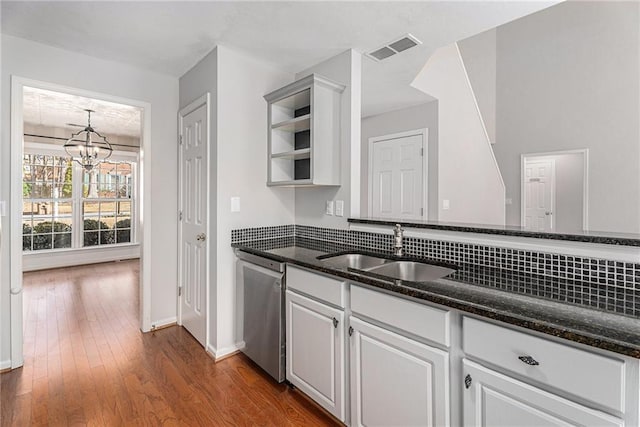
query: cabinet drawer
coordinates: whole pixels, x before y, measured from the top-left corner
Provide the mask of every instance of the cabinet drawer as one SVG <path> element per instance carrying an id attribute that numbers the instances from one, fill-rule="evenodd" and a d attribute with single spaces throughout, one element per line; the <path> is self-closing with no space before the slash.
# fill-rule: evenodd
<path id="1" fill-rule="evenodd" d="M 423 338 L 448 346 L 450 342 L 449 333 L 450 316 L 449 311 L 433 307 L 358 286 L 351 286 L 351 308 L 353 313 L 359 314 Z"/>
<path id="2" fill-rule="evenodd" d="M 579 349 L 539 337 L 471 318 L 465 317 L 463 321 L 463 349 L 467 356 L 481 360 L 531 379 L 590 401 L 619 413 L 624 413 L 624 388 L 625 362 L 619 359 L 611 358 Z"/>
<path id="3" fill-rule="evenodd" d="M 288 289 L 292 289 L 342 308 L 346 307 L 346 282 L 298 268 L 287 265 L 286 285 Z"/>

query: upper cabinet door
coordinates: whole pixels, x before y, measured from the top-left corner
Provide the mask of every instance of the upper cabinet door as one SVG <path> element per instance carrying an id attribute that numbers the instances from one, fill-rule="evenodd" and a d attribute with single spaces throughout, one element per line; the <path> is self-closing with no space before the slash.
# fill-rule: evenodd
<path id="1" fill-rule="evenodd" d="M 340 186 L 340 152 L 341 132 L 340 127 L 341 95 L 346 87 L 316 74 L 312 74 L 264 96 L 268 104 L 268 169 L 267 186 Z"/>
<path id="2" fill-rule="evenodd" d="M 286 333 L 287 337 L 286 358 L 286 376 L 289 381 L 340 420 L 345 422 L 345 377 L 344 312 L 290 291 L 286 291 Z"/>
<path id="3" fill-rule="evenodd" d="M 465 359 L 463 364 L 464 389 L 463 394 L 464 426 L 501 427 L 562 426 L 623 426 L 624 422 L 617 418 L 581 405 L 493 371 Z"/>
<path id="4" fill-rule="evenodd" d="M 351 335 L 350 339 L 351 399 L 351 420 L 353 426 L 443 426 L 450 425 L 449 414 L 449 372 L 448 353 L 370 324 L 350 316 Z"/>

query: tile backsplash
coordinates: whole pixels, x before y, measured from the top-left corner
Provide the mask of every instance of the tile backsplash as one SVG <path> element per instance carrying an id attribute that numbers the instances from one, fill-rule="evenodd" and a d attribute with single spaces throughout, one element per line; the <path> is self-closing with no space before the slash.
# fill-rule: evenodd
<path id="1" fill-rule="evenodd" d="M 412 237 L 404 237 L 404 247 L 407 255 L 452 263 L 460 268 L 451 278 L 485 286 L 611 311 L 640 318 L 640 264 L 566 255 L 560 254 Z M 377 252 L 392 253 L 393 235 L 386 234 L 298 225 L 285 225 L 236 230 L 232 230 L 232 243 L 281 238 L 290 238 L 286 241 L 309 240 L 350 246 Z"/>

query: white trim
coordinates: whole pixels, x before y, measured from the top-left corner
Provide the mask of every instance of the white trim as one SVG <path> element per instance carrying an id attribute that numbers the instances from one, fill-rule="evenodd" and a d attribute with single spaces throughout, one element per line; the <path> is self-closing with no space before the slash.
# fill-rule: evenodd
<path id="1" fill-rule="evenodd" d="M 540 158 L 549 157 L 566 154 L 582 154 L 583 158 L 583 205 L 582 209 L 583 217 L 583 230 L 588 232 L 589 228 L 589 148 L 583 149 L 574 149 L 543 152 L 525 153 L 521 154 L 521 176 L 520 180 L 521 186 L 521 224 L 523 227 L 524 221 L 524 166 L 526 159 L 532 157 L 536 157 Z M 554 204 L 553 209 L 555 209 L 555 187 L 554 190 Z M 554 188 L 555 186 L 555 164 L 554 166 Z"/>
<path id="2" fill-rule="evenodd" d="M 10 284 L 11 288 L 10 305 L 11 363 L 11 368 L 16 368 L 23 365 L 23 327 L 22 268 L 22 239 L 16 238 L 22 234 L 22 169 L 23 147 L 23 89 L 24 83 L 12 75 L 11 86 L 11 151 L 11 165 L 10 188 L 11 211 L 9 214 L 11 223 L 10 260 Z"/>
<path id="3" fill-rule="evenodd" d="M 493 149 L 492 144 L 490 139 L 476 98 L 475 93 L 471 84 L 468 73 L 461 54 L 458 43 L 456 41 L 455 45 L 456 49 L 462 68 L 464 72 L 466 83 L 474 101 L 474 105 L 484 133 L 486 142 L 487 142 L 493 161 L 503 189 L 503 191 L 506 191 L 506 187 L 496 158 Z"/>
<path id="4" fill-rule="evenodd" d="M 206 231 L 206 236 L 211 236 L 211 220 L 210 216 L 211 206 L 211 190 L 210 186 L 211 164 L 211 96 L 210 91 L 206 93 L 178 111 L 178 138 L 182 138 L 182 126 L 184 117 L 203 105 L 206 105 L 206 116 L 207 120 L 206 135 L 206 151 L 207 159 L 206 182 L 208 191 L 206 191 L 206 207 L 205 218 L 207 218 Z M 210 348 L 210 292 L 211 284 L 210 280 L 211 248 L 211 239 L 207 238 L 205 241 L 205 257 L 206 261 L 205 272 L 205 281 L 206 285 L 205 294 L 205 349 Z M 182 176 L 182 145 L 178 144 L 178 207 L 179 211 L 183 211 Z M 182 222 L 178 217 L 178 279 L 177 284 L 178 290 L 181 284 L 182 272 L 183 265 L 182 260 L 183 256 L 182 251 Z M 182 312 L 181 297 L 177 291 L 177 323 L 182 326 Z"/>
<path id="5" fill-rule="evenodd" d="M 138 244 L 123 244 L 121 245 L 113 245 L 97 246 L 89 248 L 66 249 L 54 250 L 25 252 L 22 257 L 23 261 L 23 272 L 90 264 L 139 258 L 140 256 L 140 248 Z"/>
<path id="6" fill-rule="evenodd" d="M 149 331 L 151 324 L 151 234 L 151 166 L 145 162 L 145 158 L 149 159 L 151 155 L 151 104 L 147 102 L 31 79 L 11 75 L 11 161 L 10 198 L 11 202 L 10 221 L 11 238 L 10 246 L 11 284 L 12 288 L 11 307 L 11 364 L 13 368 L 22 366 L 23 362 L 22 348 L 23 344 L 22 307 L 22 240 L 14 237 L 21 235 L 22 219 L 22 166 L 23 144 L 23 87 L 27 86 L 35 88 L 54 91 L 138 107 L 142 109 L 142 129 L 140 153 L 140 175 L 138 183 L 143 200 L 139 201 L 139 229 L 142 235 L 141 258 L 140 301 L 140 327 L 143 332 Z M 142 227 L 143 223 L 147 233 Z"/>
<path id="7" fill-rule="evenodd" d="M 151 330 L 153 330 L 161 328 L 168 326 L 170 326 L 177 323 L 177 319 L 176 315 L 171 317 L 157 320 L 152 322 L 151 326 Z"/>
<path id="8" fill-rule="evenodd" d="M 476 233 L 411 228 L 405 226 L 404 236 L 411 237 L 490 246 L 558 254 L 593 258 L 635 263 L 640 263 L 640 247 L 632 246 L 598 244 L 587 242 L 575 242 L 558 240 Z M 392 227 L 367 224 L 360 224 L 350 223 L 349 230 L 386 234 L 393 234 Z"/>
<path id="9" fill-rule="evenodd" d="M 373 137 L 368 138 L 368 215 L 373 217 L 373 155 L 374 144 L 378 142 L 385 141 L 413 136 L 422 136 L 423 163 L 422 178 L 423 190 L 422 219 L 428 219 L 428 162 L 428 150 L 429 146 L 428 137 L 429 133 L 427 128 L 417 129 Z"/>
<path id="10" fill-rule="evenodd" d="M 12 368 L 12 362 L 9 358 L 8 360 L 0 361 L 0 371 L 2 371 L 7 370 Z"/>
<path id="11" fill-rule="evenodd" d="M 210 354 L 213 357 L 214 361 L 219 361 L 219 360 L 239 351 L 241 349 L 235 345 L 223 348 L 218 350 L 214 347 L 212 345 L 208 344 L 206 348 L 206 352 Z"/>

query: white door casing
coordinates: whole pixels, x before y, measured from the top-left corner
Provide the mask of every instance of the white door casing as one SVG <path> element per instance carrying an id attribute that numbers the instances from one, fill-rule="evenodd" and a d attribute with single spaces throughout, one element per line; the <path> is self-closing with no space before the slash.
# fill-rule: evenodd
<path id="1" fill-rule="evenodd" d="M 207 328 L 208 308 L 209 258 L 208 226 L 209 206 L 209 166 L 208 162 L 209 140 L 209 93 L 180 111 L 179 118 L 180 133 L 179 166 L 179 199 L 180 203 L 179 224 L 179 323 L 183 326 L 207 349 Z"/>
<path id="2" fill-rule="evenodd" d="M 524 189 L 522 198 L 523 204 L 522 218 L 523 224 L 526 230 L 539 231 L 553 231 L 555 228 L 555 222 L 553 217 L 555 206 L 555 161 L 552 159 L 543 160 L 525 161 L 522 188 Z"/>
<path id="3" fill-rule="evenodd" d="M 422 129 L 414 131 L 405 132 L 377 137 L 369 139 L 369 214 L 374 217 L 412 219 L 425 219 L 427 210 L 427 147 L 428 129 Z"/>
<path id="4" fill-rule="evenodd" d="M 23 122 L 23 87 L 29 87 L 47 90 L 137 107 L 142 109 L 142 122 L 139 192 L 142 196 L 138 201 L 139 217 L 140 267 L 140 329 L 144 332 L 151 331 L 151 235 L 150 231 L 152 222 L 151 213 L 151 193 L 148 189 L 151 181 L 151 170 L 143 159 L 151 157 L 151 104 L 147 102 L 36 80 L 12 75 L 11 80 L 11 163 L 10 196 L 11 204 L 9 217 L 11 234 L 16 237 L 22 235 L 22 168 L 24 127 Z M 22 278 L 23 268 L 22 255 L 22 240 L 14 238 L 9 244 L 10 284 L 10 333 L 11 359 L 6 367 L 15 368 L 23 366 L 23 317 Z M 7 238 L 7 230 L 3 230 L 2 240 Z M 0 361 L 3 369 L 6 361 Z"/>

